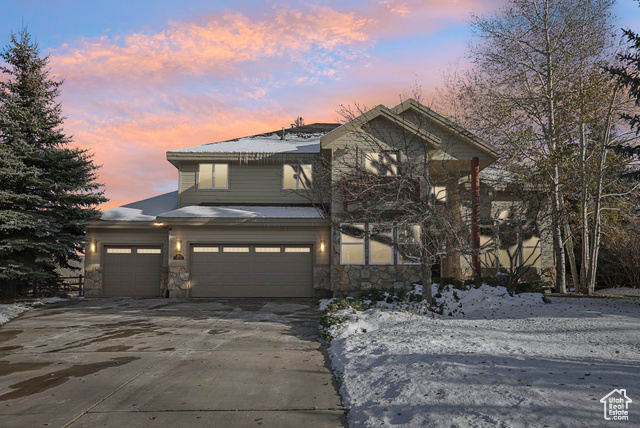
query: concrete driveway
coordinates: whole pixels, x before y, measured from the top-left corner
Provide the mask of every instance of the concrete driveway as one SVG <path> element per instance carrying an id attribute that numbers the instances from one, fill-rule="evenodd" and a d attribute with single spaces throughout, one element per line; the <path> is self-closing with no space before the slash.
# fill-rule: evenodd
<path id="1" fill-rule="evenodd" d="M 267 427 L 345 427 L 344 411 L 321 345 L 317 340 L 319 315 L 314 302 L 306 299 L 272 300 L 185 300 L 120 298 L 84 300 L 30 311 L 0 327 L 0 426 L 5 427 Z"/>

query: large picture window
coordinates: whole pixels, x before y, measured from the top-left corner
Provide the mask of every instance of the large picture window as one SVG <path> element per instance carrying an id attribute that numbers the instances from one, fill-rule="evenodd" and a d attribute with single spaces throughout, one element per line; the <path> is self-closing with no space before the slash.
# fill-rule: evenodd
<path id="1" fill-rule="evenodd" d="M 393 265 L 396 260 L 398 264 L 420 264 L 421 260 L 420 231 L 420 226 L 412 225 L 396 227 L 386 224 L 342 224 L 341 228 L 340 255 L 340 264 Z M 399 252 L 394 251 L 396 241 Z M 397 260 L 394 258 L 397 253 Z"/>
<path id="2" fill-rule="evenodd" d="M 398 154 L 395 152 L 384 152 L 380 153 L 370 152 L 364 154 L 365 169 L 372 174 L 383 176 L 398 176 Z"/>
<path id="3" fill-rule="evenodd" d="M 340 227 L 344 230 L 341 232 L 340 253 L 341 264 L 364 264 L 365 259 L 364 255 L 365 243 L 365 228 L 364 224 L 345 224 Z"/>
<path id="4" fill-rule="evenodd" d="M 198 189 L 228 189 L 228 176 L 229 168 L 227 163 L 203 163 L 199 165 L 197 180 Z"/>
<path id="5" fill-rule="evenodd" d="M 420 240 L 420 231 L 421 229 L 419 225 L 405 225 L 398 228 L 398 245 L 400 252 L 398 256 L 398 264 L 420 264 L 421 251 Z"/>
<path id="6" fill-rule="evenodd" d="M 539 237 L 533 236 L 528 239 L 523 239 L 521 246 L 517 244 L 508 246 L 499 246 L 496 258 L 495 241 L 491 236 L 481 235 L 481 247 L 483 252 L 481 255 L 481 261 L 484 266 L 492 268 L 502 267 L 507 268 L 524 266 L 535 267 L 542 267 L 542 258 L 541 243 Z"/>
<path id="7" fill-rule="evenodd" d="M 283 167 L 283 189 L 306 189 L 311 188 L 312 182 L 312 175 L 313 169 L 311 164 L 285 164 Z"/>
<path id="8" fill-rule="evenodd" d="M 393 228 L 383 225 L 369 225 L 370 230 L 369 245 L 369 264 L 393 264 L 393 249 L 392 245 L 393 239 Z"/>

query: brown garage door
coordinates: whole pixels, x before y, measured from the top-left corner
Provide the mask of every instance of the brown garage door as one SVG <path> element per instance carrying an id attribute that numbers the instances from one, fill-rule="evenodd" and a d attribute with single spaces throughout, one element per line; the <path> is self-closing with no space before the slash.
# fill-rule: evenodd
<path id="1" fill-rule="evenodd" d="M 157 297 L 161 295 L 160 282 L 161 276 L 162 256 L 161 247 L 121 246 L 107 246 L 105 249 L 103 279 L 103 295 L 112 297 L 116 296 L 127 297 Z"/>
<path id="2" fill-rule="evenodd" d="M 310 246 L 272 245 L 256 246 L 250 245 L 193 245 L 191 252 L 190 297 L 313 297 L 312 252 Z"/>

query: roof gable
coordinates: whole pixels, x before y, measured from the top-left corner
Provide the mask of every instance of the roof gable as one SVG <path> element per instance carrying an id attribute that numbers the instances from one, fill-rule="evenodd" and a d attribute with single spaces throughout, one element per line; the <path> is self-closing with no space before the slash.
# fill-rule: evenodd
<path id="1" fill-rule="evenodd" d="M 403 116 L 408 112 L 412 112 L 425 118 L 436 125 L 446 129 L 457 137 L 462 141 L 475 149 L 480 151 L 489 157 L 495 160 L 499 159 L 499 151 L 491 144 L 479 138 L 459 125 L 416 101 L 410 98 L 390 109 L 398 116 Z"/>
<path id="2" fill-rule="evenodd" d="M 417 127 L 412 123 L 406 120 L 383 105 L 379 105 L 352 120 L 335 129 L 321 137 L 320 141 L 322 149 L 335 148 L 344 145 L 344 140 L 349 134 L 361 132 L 366 125 L 378 119 L 381 119 L 391 123 L 395 126 L 409 132 L 414 136 L 424 141 L 437 151 L 441 143 L 440 138 L 424 130 Z"/>

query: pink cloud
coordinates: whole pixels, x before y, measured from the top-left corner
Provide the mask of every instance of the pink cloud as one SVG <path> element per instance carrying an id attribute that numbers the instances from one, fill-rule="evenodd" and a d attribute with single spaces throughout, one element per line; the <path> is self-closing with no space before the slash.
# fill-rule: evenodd
<path id="1" fill-rule="evenodd" d="M 136 33 L 126 36 L 122 40 L 105 36 L 82 40 L 72 46 L 66 45 L 55 52 L 52 58 L 53 68 L 57 74 L 71 80 L 80 81 L 100 79 L 139 80 L 162 83 L 178 75 L 228 76 L 238 69 L 238 64 L 272 58 L 282 58 L 287 61 L 296 60 L 312 49 L 332 50 L 364 42 L 368 39 L 366 28 L 370 21 L 364 18 L 356 18 L 353 13 L 341 13 L 327 7 L 311 7 L 307 12 L 280 10 L 260 20 L 252 20 L 240 13 L 230 13 L 208 17 L 199 23 L 187 22 L 171 22 L 168 29 L 156 34 Z"/>
<path id="2" fill-rule="evenodd" d="M 430 34 L 453 23 L 460 23 L 469 18 L 470 10 L 485 11 L 497 2 L 470 1 L 371 0 L 352 10 L 308 5 L 303 11 L 274 9 L 258 17 L 235 12 L 222 12 L 199 17 L 197 21 L 169 23 L 166 29 L 157 33 L 139 32 L 126 35 L 84 39 L 51 52 L 51 62 L 53 73 L 66 81 L 62 89 L 64 110 L 68 118 L 65 128 L 76 144 L 94 152 L 96 163 L 104 165 L 99 174 L 111 200 L 101 208 L 106 209 L 175 189 L 177 185 L 176 169 L 165 159 L 165 151 L 279 129 L 290 124 L 300 114 L 308 123 L 340 120 L 336 112 L 341 104 L 359 103 L 370 107 L 381 103 L 392 105 L 416 83 L 432 82 L 447 64 L 446 55 L 419 51 L 404 58 L 384 57 L 375 52 L 376 43 L 391 38 Z M 431 87 L 426 87 L 425 99 L 430 96 Z"/>

